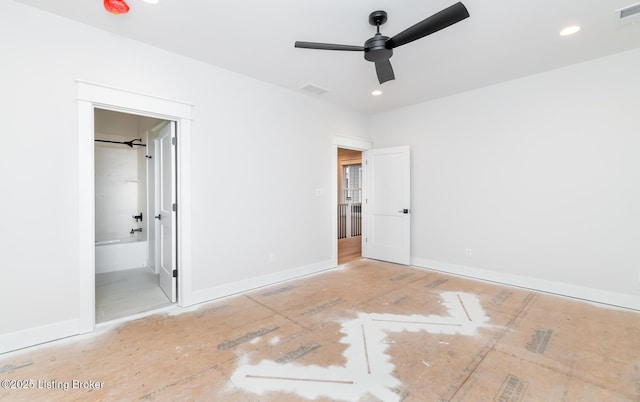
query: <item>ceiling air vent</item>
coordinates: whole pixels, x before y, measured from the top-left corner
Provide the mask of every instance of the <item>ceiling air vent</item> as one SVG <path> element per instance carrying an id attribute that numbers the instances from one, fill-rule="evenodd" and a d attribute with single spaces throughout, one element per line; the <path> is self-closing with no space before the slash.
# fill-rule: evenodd
<path id="1" fill-rule="evenodd" d="M 640 21 L 640 3 L 635 3 L 637 4 L 630 5 L 626 7 L 616 10 L 616 18 L 619 25 L 624 25 L 636 23 Z"/>
<path id="2" fill-rule="evenodd" d="M 318 86 L 314 84 L 308 83 L 301 87 L 300 86 L 300 90 L 308 93 L 316 95 L 320 95 L 327 92 L 327 90 Z"/>

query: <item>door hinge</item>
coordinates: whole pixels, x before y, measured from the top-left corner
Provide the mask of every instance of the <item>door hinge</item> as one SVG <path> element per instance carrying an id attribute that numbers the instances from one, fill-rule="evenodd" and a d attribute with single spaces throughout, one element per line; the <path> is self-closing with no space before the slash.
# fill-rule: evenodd
<path id="1" fill-rule="evenodd" d="M 177 269 L 174 269 L 172 272 L 172 276 L 173 278 L 177 278 L 177 273 L 178 273 Z"/>
<path id="2" fill-rule="evenodd" d="M 365 238 L 365 243 L 369 242 L 368 241 L 368 239 L 366 236 Z"/>
<path id="3" fill-rule="evenodd" d="M 175 212 L 177 211 L 177 205 L 178 204 L 174 203 L 172 205 L 172 211 Z"/>
<path id="4" fill-rule="evenodd" d="M 171 140 L 172 145 L 174 145 L 175 147 L 176 143 L 176 137 L 172 137 Z"/>

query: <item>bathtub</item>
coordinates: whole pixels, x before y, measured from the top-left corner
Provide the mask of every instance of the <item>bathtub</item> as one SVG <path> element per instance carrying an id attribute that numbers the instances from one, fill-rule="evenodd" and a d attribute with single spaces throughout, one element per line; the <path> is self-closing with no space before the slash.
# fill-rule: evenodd
<path id="1" fill-rule="evenodd" d="M 95 246 L 95 273 L 103 273 L 138 268 L 147 266 L 147 241 L 128 236 L 122 238 L 96 241 Z"/>

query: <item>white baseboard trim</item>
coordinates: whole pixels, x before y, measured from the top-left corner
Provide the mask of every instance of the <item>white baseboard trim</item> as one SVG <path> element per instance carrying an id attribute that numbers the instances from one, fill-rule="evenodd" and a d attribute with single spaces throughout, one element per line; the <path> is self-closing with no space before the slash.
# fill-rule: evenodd
<path id="1" fill-rule="evenodd" d="M 192 292 L 189 302 L 185 307 L 206 302 L 259 288 L 325 271 L 337 267 L 331 259 L 322 262 L 248 279 L 206 289 Z M 7 353 L 72 336 L 81 334 L 79 320 L 70 320 L 44 326 L 22 330 L 0 335 L 0 354 Z"/>
<path id="2" fill-rule="evenodd" d="M 420 268 L 486 281 L 579 299 L 602 304 L 640 311 L 640 297 L 573 285 L 564 283 L 505 273 L 433 260 L 413 257 L 410 265 Z M 231 283 L 201 290 L 193 291 L 188 306 L 206 302 L 236 294 L 322 272 L 337 267 L 332 260 L 322 262 Z M 6 353 L 79 334 L 79 320 L 69 320 L 44 326 L 22 330 L 0 335 L 0 354 Z"/>
<path id="3" fill-rule="evenodd" d="M 206 302 L 267 286 L 273 285 L 278 283 L 295 279 L 305 276 L 322 272 L 336 267 L 335 263 L 331 260 L 321 262 L 265 275 L 205 289 L 192 291 L 188 303 L 184 307 Z"/>
<path id="4" fill-rule="evenodd" d="M 0 335 L 0 354 L 6 353 L 33 346 L 59 339 L 79 334 L 79 320 L 69 320 L 43 326 L 21 330 Z"/>
<path id="5" fill-rule="evenodd" d="M 434 260 L 412 257 L 411 264 L 416 267 L 437 271 L 510 286 L 524 288 L 541 292 L 564 296 L 591 302 L 640 311 L 640 296 L 618 293 L 547 280 L 471 267 Z"/>

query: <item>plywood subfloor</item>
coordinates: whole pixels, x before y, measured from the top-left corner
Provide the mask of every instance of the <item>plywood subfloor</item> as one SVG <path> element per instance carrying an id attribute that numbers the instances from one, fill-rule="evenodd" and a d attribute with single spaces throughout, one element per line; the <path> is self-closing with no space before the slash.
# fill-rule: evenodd
<path id="1" fill-rule="evenodd" d="M 443 401 L 632 401 L 640 399 L 640 314 L 534 292 L 485 283 L 429 271 L 360 259 L 335 270 L 203 305 L 181 314 L 158 314 L 119 324 L 101 326 L 95 333 L 0 356 L 0 399 L 15 401 L 185 400 L 220 401 Z M 20 381 L 21 389 L 9 389 Z"/>

